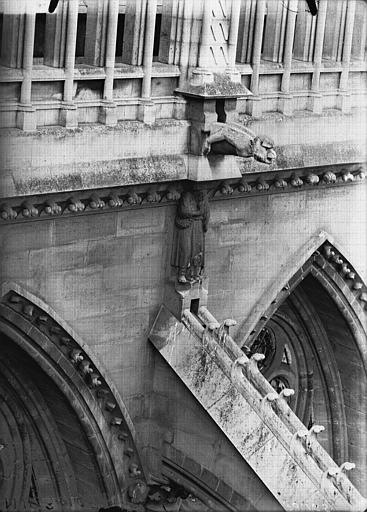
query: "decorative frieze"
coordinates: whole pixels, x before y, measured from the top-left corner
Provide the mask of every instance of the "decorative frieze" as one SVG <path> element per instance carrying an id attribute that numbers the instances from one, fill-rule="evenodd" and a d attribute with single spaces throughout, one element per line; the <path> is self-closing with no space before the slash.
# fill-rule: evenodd
<path id="1" fill-rule="evenodd" d="M 71 196 L 67 193 L 44 196 L 37 196 L 24 200 L 13 198 L 4 201 L 0 208 L 0 218 L 4 221 L 23 221 L 55 216 L 66 216 L 72 214 L 84 214 L 115 209 L 133 208 L 153 206 L 159 204 L 176 202 L 180 199 L 184 183 L 179 181 L 168 185 L 163 190 L 161 185 L 148 184 L 145 190 L 143 185 L 135 188 L 122 188 L 111 190 L 96 190 L 91 193 L 84 191 L 79 194 L 73 192 Z M 268 193 L 287 193 L 296 190 L 304 190 L 317 187 L 348 185 L 365 180 L 365 170 L 361 165 L 351 164 L 348 168 L 344 166 L 340 168 L 331 170 L 320 169 L 289 171 L 276 171 L 248 174 L 244 174 L 240 180 L 231 179 L 219 182 L 205 183 L 209 200 L 214 200 Z"/>
<path id="2" fill-rule="evenodd" d="M 357 300 L 361 302 L 361 307 L 364 308 L 366 302 L 365 298 L 367 297 L 367 288 L 361 279 L 357 274 L 343 258 L 341 254 L 332 246 L 328 244 L 325 244 L 322 249 L 322 254 L 326 260 L 330 263 L 343 279 L 347 282 L 348 286 Z"/>

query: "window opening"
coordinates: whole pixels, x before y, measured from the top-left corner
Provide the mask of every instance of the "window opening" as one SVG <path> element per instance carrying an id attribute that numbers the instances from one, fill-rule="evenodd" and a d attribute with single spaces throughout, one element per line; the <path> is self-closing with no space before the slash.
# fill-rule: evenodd
<path id="1" fill-rule="evenodd" d="M 161 26 L 162 20 L 162 16 L 161 12 L 156 14 L 155 27 L 154 37 L 153 52 L 153 58 L 158 58 L 159 55 L 160 43 Z"/>
<path id="2" fill-rule="evenodd" d="M 87 13 L 79 13 L 78 16 L 77 30 L 76 45 L 76 49 L 75 56 L 78 57 L 84 57 L 85 51 L 86 28 L 87 20 Z"/>
<path id="3" fill-rule="evenodd" d="M 265 14 L 264 17 L 263 29 L 263 33 L 261 49 L 261 54 L 263 54 L 264 50 L 265 37 L 266 31 L 267 14 Z"/>
<path id="4" fill-rule="evenodd" d="M 118 16 L 117 32 L 115 56 L 122 56 L 123 48 L 124 31 L 125 21 L 125 14 L 123 13 L 119 13 Z"/>
<path id="5" fill-rule="evenodd" d="M 2 42 L 3 26 L 3 13 L 0 13 L 0 54 L 1 56 Z"/>
<path id="6" fill-rule="evenodd" d="M 226 123 L 225 103 L 224 99 L 219 99 L 217 100 L 216 101 L 216 105 L 217 121 L 222 123 Z"/>
<path id="7" fill-rule="evenodd" d="M 195 315 L 197 316 L 198 315 L 199 305 L 200 299 L 192 299 L 190 305 L 190 312 Z"/>
<path id="8" fill-rule="evenodd" d="M 34 49 L 33 57 L 37 59 L 43 59 L 44 55 L 45 45 L 46 18 L 46 13 L 36 13 L 35 26 Z"/>

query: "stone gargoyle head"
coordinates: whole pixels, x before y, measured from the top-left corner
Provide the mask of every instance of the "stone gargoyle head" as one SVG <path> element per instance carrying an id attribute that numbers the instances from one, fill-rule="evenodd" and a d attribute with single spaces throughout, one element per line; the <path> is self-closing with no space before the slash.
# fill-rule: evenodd
<path id="1" fill-rule="evenodd" d="M 269 137 L 263 136 L 257 136 L 251 141 L 251 145 L 254 159 L 260 162 L 268 164 L 272 164 L 275 160 L 277 155 L 275 150 L 273 141 Z"/>

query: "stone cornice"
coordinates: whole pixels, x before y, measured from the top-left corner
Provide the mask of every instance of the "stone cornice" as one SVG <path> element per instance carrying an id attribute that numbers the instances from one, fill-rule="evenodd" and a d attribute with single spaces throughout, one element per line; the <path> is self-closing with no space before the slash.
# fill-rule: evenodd
<path id="1" fill-rule="evenodd" d="M 110 188 L 29 196 L 8 198 L 3 200 L 0 207 L 0 219 L 2 223 L 37 220 L 74 215 L 81 215 L 118 210 L 159 206 L 176 202 L 180 197 L 183 187 L 187 180 L 179 180 L 174 182 Z M 208 191 L 210 200 L 221 200 L 229 198 L 252 197 L 265 194 L 290 193 L 295 191 L 329 187 L 344 186 L 359 183 L 365 179 L 366 171 L 364 164 L 344 164 L 346 165 L 277 171 L 271 171 L 245 174 L 239 179 L 218 180 L 202 183 L 201 187 Z"/>

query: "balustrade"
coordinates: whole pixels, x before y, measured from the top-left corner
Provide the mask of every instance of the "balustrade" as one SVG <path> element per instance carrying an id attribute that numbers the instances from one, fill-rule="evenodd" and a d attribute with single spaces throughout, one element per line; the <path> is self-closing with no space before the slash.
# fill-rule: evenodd
<path id="1" fill-rule="evenodd" d="M 303 108 L 320 113 L 325 106 L 346 110 L 357 105 L 366 93 L 367 66 L 365 56 L 367 29 L 367 2 L 360 0 L 333 2 L 320 0 L 318 14 L 314 18 L 305 8 L 307 3 L 302 0 L 287 0 L 276 5 L 270 0 L 233 0 L 225 5 L 227 10 L 220 11 L 218 0 L 195 2 L 191 0 L 90 0 L 84 3 L 77 0 L 61 0 L 54 14 L 47 13 L 48 0 L 39 3 L 38 12 L 26 13 L 24 1 L 12 3 L 4 0 L 0 3 L 1 53 L 1 88 L 4 92 L 0 108 L 9 112 L 3 124 L 10 126 L 14 117 L 14 125 L 28 129 L 18 111 L 33 104 L 40 125 L 47 124 L 45 110 L 61 111 L 61 124 L 76 125 L 78 114 L 72 111 L 79 108 L 101 110 L 106 101 L 116 105 L 118 119 L 138 119 L 154 121 L 155 116 L 139 115 L 139 105 L 157 102 L 161 105 L 158 117 L 174 117 L 175 88 L 183 89 L 195 70 L 202 69 L 207 73 L 234 70 L 242 75 L 243 83 L 247 84 L 254 96 L 242 102 L 244 112 L 261 114 L 264 109 L 291 114 L 294 108 Z M 21 82 L 17 97 L 9 96 L 7 84 Z M 214 66 L 220 51 L 223 55 L 222 64 Z M 96 120 L 107 122 L 106 116 L 97 116 Z M 97 91 L 94 96 L 87 91 L 90 87 Z M 36 31 L 42 31 L 34 44 Z M 48 89 L 39 83 L 47 81 Z M 85 113 L 85 120 L 93 119 Z M 42 103 L 42 113 L 38 108 Z"/>

